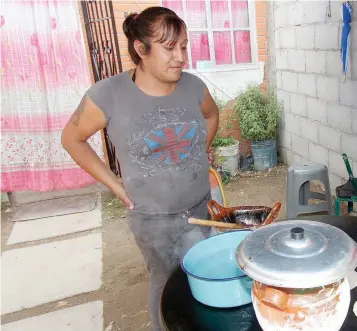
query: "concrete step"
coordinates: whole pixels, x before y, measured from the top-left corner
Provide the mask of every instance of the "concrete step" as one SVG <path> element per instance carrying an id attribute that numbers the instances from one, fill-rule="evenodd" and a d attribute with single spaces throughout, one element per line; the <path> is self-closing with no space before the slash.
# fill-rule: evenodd
<path id="1" fill-rule="evenodd" d="M 8 198 L 12 206 L 18 206 L 35 202 L 50 200 L 58 198 L 75 196 L 79 196 L 96 192 L 102 192 L 109 191 L 104 185 L 100 183 L 95 184 L 91 185 L 84 188 L 69 190 L 63 190 L 47 192 L 24 191 L 8 193 Z"/>

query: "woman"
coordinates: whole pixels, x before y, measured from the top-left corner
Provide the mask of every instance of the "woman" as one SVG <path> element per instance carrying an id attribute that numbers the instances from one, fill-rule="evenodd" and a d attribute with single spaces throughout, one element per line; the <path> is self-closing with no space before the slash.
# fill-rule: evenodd
<path id="1" fill-rule="evenodd" d="M 205 84 L 196 76 L 182 72 L 187 59 L 187 36 L 185 24 L 173 11 L 160 7 L 151 7 L 138 14 L 132 14 L 125 19 L 123 29 L 128 41 L 128 51 L 137 68 L 98 82 L 87 91 L 79 106 L 64 129 L 62 136 L 62 145 L 76 162 L 87 172 L 114 192 L 129 209 L 128 214 L 129 224 L 147 265 L 150 283 L 149 296 L 149 311 L 153 330 L 160 330 L 158 319 L 158 308 L 161 291 L 172 269 L 178 265 L 185 252 L 195 244 L 209 235 L 209 228 L 199 227 L 188 224 L 187 220 L 190 216 L 204 218 L 208 217 L 206 204 L 210 197 L 207 151 L 217 131 L 219 118 L 218 109 Z M 92 134 L 106 127 L 121 166 L 122 178 L 118 179 L 98 157 L 86 141 Z"/>

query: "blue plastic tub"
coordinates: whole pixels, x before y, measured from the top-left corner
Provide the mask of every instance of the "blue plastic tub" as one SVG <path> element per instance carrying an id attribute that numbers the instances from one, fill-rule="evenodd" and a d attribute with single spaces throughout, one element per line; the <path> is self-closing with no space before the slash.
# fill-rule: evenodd
<path id="1" fill-rule="evenodd" d="M 219 308 L 228 308 L 235 307 L 251 303 L 251 293 L 252 279 L 245 275 L 236 263 L 236 247 L 252 232 L 249 230 L 243 230 L 220 234 L 200 242 L 188 251 L 182 262 L 182 268 L 187 275 L 192 294 L 196 300 L 206 305 Z"/>
<path id="2" fill-rule="evenodd" d="M 252 143 L 251 146 L 253 156 L 254 160 L 254 169 L 259 171 L 275 167 L 277 164 L 277 155 L 276 140 L 268 140 L 262 141 Z"/>

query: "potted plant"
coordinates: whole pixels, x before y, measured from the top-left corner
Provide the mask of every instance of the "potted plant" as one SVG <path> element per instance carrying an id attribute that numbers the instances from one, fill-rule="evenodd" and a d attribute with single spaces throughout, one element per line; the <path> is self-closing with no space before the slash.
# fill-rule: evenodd
<path id="1" fill-rule="evenodd" d="M 244 92 L 239 95 L 236 101 L 235 110 L 236 116 L 240 129 L 242 137 L 251 141 L 251 148 L 254 160 L 254 169 L 261 170 L 271 168 L 277 165 L 277 155 L 276 142 L 278 122 L 282 107 L 280 103 L 273 92 L 266 94 L 257 86 L 251 84 Z"/>
<path id="2" fill-rule="evenodd" d="M 215 137 L 212 143 L 212 147 L 214 150 L 215 156 L 215 160 L 218 159 L 223 171 L 227 171 L 232 177 L 237 173 L 238 169 L 239 161 L 239 142 L 230 136 L 223 136 L 219 131 Z"/>

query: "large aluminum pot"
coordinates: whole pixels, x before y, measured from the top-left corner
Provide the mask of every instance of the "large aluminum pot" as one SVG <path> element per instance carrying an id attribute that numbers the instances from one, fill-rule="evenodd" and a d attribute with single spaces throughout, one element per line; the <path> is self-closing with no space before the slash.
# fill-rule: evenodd
<path id="1" fill-rule="evenodd" d="M 264 331 L 302 331 L 338 331 L 346 318 L 350 302 L 350 290 L 346 276 L 357 267 L 357 243 L 341 230 L 333 226 L 319 222 L 295 220 L 270 225 L 255 230 L 238 245 L 236 257 L 238 264 L 245 273 L 254 279 L 252 290 L 252 301 L 259 322 Z"/>

